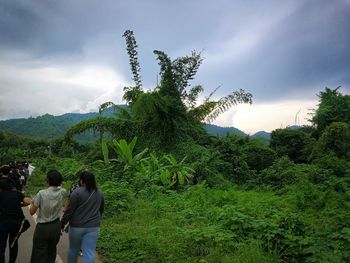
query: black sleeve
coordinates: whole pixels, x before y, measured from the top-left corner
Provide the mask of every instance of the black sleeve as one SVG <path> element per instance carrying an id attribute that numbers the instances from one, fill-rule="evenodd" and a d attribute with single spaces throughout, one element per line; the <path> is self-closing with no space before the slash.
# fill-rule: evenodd
<path id="1" fill-rule="evenodd" d="M 78 196 L 77 192 L 73 192 L 68 202 L 68 206 L 63 216 L 61 221 L 62 225 L 63 225 L 67 224 L 72 217 L 74 212 L 78 206 Z"/>
<path id="2" fill-rule="evenodd" d="M 104 205 L 105 205 L 104 201 L 104 197 L 102 193 L 101 194 L 101 199 L 100 212 L 101 216 L 102 215 L 104 211 Z"/>
<path id="3" fill-rule="evenodd" d="M 18 193 L 18 197 L 21 203 L 22 203 L 25 197 L 23 193 L 19 191 L 15 191 Z"/>

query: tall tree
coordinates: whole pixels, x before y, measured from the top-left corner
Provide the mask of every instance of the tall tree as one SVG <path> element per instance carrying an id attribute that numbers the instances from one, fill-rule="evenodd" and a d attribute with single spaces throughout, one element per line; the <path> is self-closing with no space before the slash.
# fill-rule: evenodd
<path id="1" fill-rule="evenodd" d="M 334 122 L 341 122 L 350 123 L 350 95 L 343 95 L 338 91 L 340 87 L 338 87 L 335 89 L 330 89 L 326 87 L 324 92 L 323 90 L 318 96 L 320 98 L 320 102 L 318 108 L 315 112 L 315 114 L 312 119 L 313 123 L 317 128 L 320 135 L 324 129 L 329 125 Z"/>
<path id="2" fill-rule="evenodd" d="M 201 103 L 197 102 L 199 94 L 205 90 L 199 85 L 191 87 L 191 82 L 194 78 L 203 60 L 200 53 L 194 51 L 188 56 L 180 57 L 173 60 L 163 51 L 155 50 L 154 53 L 157 57 L 160 68 L 160 84 L 152 90 L 148 92 L 142 92 L 141 68 L 138 62 L 137 44 L 133 32 L 128 29 L 123 35 L 126 40 L 127 52 L 135 86 L 127 87 L 124 88 L 124 98 L 130 107 L 130 114 L 127 122 L 121 122 L 119 119 L 115 120 L 115 126 L 113 129 L 113 120 L 105 121 L 102 116 L 74 127 L 68 132 L 68 139 L 76 131 L 81 132 L 85 128 L 116 132 L 120 129 L 121 124 L 127 124 L 132 125 L 132 130 L 140 139 L 141 144 L 143 139 L 149 143 L 159 142 L 160 147 L 167 145 L 176 143 L 181 140 L 194 130 L 190 127 L 201 126 L 202 121 L 212 121 L 220 114 L 238 103 L 252 103 L 252 95 L 242 90 L 236 91 L 218 100 L 213 100 L 212 95 L 219 89 L 217 88 Z M 101 105 L 100 110 L 102 111 L 114 103 L 108 102 Z M 106 125 L 106 127 L 101 127 L 98 125 Z"/>
<path id="3" fill-rule="evenodd" d="M 135 82 L 135 86 L 125 87 L 124 88 L 124 93 L 125 91 L 123 98 L 129 105 L 132 105 L 136 100 L 141 93 L 143 93 L 141 87 L 142 87 L 141 70 L 138 60 L 137 44 L 132 30 L 126 30 L 123 35 L 124 38 L 125 36 L 127 48 L 127 52 L 129 56 L 129 61 L 134 82 Z"/>

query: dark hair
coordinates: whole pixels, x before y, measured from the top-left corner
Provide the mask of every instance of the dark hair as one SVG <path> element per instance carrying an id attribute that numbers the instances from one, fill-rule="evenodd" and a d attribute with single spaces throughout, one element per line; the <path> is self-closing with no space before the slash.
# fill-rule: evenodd
<path id="1" fill-rule="evenodd" d="M 0 182 L 0 189 L 3 191 L 7 191 L 12 190 L 13 186 L 11 179 L 7 178 L 5 179 L 1 179 Z"/>
<path id="2" fill-rule="evenodd" d="M 96 182 L 94 174 L 89 171 L 83 171 L 79 173 L 80 180 L 81 180 L 83 184 L 85 184 L 86 189 L 90 192 L 92 191 L 90 190 L 95 190 L 97 189 Z"/>
<path id="3" fill-rule="evenodd" d="M 11 171 L 11 167 L 8 165 L 4 165 L 0 167 L 0 173 L 4 175 L 9 175 L 10 171 Z"/>
<path id="4" fill-rule="evenodd" d="M 51 186 L 60 186 L 63 180 L 63 178 L 61 174 L 56 170 L 49 170 L 47 173 L 47 181 L 50 187 Z"/>

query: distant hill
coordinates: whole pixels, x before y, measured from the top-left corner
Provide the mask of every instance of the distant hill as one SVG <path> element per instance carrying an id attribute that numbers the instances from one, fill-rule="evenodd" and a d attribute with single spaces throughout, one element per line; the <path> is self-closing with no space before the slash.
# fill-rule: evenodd
<path id="1" fill-rule="evenodd" d="M 225 136 L 230 133 L 233 133 L 240 136 L 246 136 L 246 134 L 242 131 L 236 128 L 232 127 L 223 127 L 211 124 L 204 124 L 204 128 L 206 129 L 209 134 L 214 135 L 221 136 Z"/>
<path id="2" fill-rule="evenodd" d="M 296 130 L 301 128 L 301 126 L 297 125 L 290 125 L 292 126 L 288 126 L 287 128 L 292 130 Z"/>
<path id="3" fill-rule="evenodd" d="M 269 144 L 269 143 L 271 139 L 271 133 L 264 131 L 260 131 L 250 136 L 250 138 L 255 139 L 260 138 L 264 143 Z"/>
<path id="4" fill-rule="evenodd" d="M 34 117 L 27 118 L 13 119 L 0 121 L 0 130 L 8 131 L 18 135 L 36 138 L 53 138 L 63 136 L 68 129 L 75 124 L 83 120 L 93 117 L 98 116 L 99 113 L 95 112 L 91 112 L 89 113 L 67 113 L 59 116 L 55 116 L 48 114 L 33 118 Z M 225 136 L 229 133 L 233 133 L 240 136 L 246 136 L 245 132 L 233 127 L 222 127 L 211 124 L 203 124 L 208 133 L 217 136 Z M 79 141 L 91 141 L 94 137 L 92 133 L 87 132 L 87 133 L 76 136 Z M 108 116 L 113 114 L 113 109 L 107 109 L 103 115 Z M 118 105 L 122 107 L 127 107 L 124 105 Z"/>
<path id="5" fill-rule="evenodd" d="M 254 139 L 261 138 L 264 143 L 269 144 L 271 140 L 271 133 L 264 131 L 260 131 L 250 136 L 250 138 Z M 295 130 L 302 128 L 300 126 L 296 125 L 292 125 L 285 128 Z"/>
<path id="6" fill-rule="evenodd" d="M 18 119 L 13 119 L 2 121 L 0 121 L 0 130 L 8 131 L 22 136 L 27 136 L 35 138 L 53 138 L 61 136 L 73 125 L 78 122 L 82 120 L 90 118 L 97 115 L 97 113 L 76 114 L 70 113 L 62 115 L 58 116 L 55 116 L 48 114 L 34 118 L 32 117 L 25 119 L 24 118 Z"/>
<path id="7" fill-rule="evenodd" d="M 31 137 L 34 138 L 52 138 L 59 137 L 63 136 L 68 129 L 75 124 L 83 120 L 98 116 L 100 114 L 97 112 L 91 112 L 89 113 L 67 113 L 59 116 L 55 116 L 48 114 L 36 117 L 13 119 L 8 120 L 0 121 L 0 130 L 11 132 L 18 135 Z M 76 136 L 79 141 L 89 141 L 93 140 L 94 136 L 91 132 L 87 132 Z M 110 116 L 114 114 L 118 114 L 118 110 L 114 110 L 110 108 L 104 111 L 103 116 Z M 126 107 L 126 105 L 117 105 L 120 107 Z"/>

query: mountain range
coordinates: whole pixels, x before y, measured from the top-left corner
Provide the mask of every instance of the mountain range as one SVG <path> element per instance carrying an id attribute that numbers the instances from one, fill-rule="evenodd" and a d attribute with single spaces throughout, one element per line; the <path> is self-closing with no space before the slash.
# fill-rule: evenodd
<path id="1" fill-rule="evenodd" d="M 99 116 L 99 112 L 92 112 L 88 113 L 67 113 L 59 116 L 55 116 L 48 114 L 36 117 L 13 119 L 0 121 L 0 130 L 8 131 L 18 135 L 36 138 L 53 138 L 63 136 L 66 131 L 72 126 L 80 121 L 93 117 Z M 203 124 L 208 133 L 217 136 L 225 136 L 230 133 L 233 133 L 240 136 L 248 136 L 244 132 L 234 127 L 222 127 L 211 124 Z M 270 133 L 264 131 L 260 131 L 251 136 L 253 138 L 260 138 L 267 143 L 270 141 Z M 94 138 L 92 133 L 87 132 L 83 134 L 78 135 L 77 138 L 80 141 L 90 141 Z M 113 114 L 113 109 L 107 109 L 103 115 L 108 116 Z"/>

